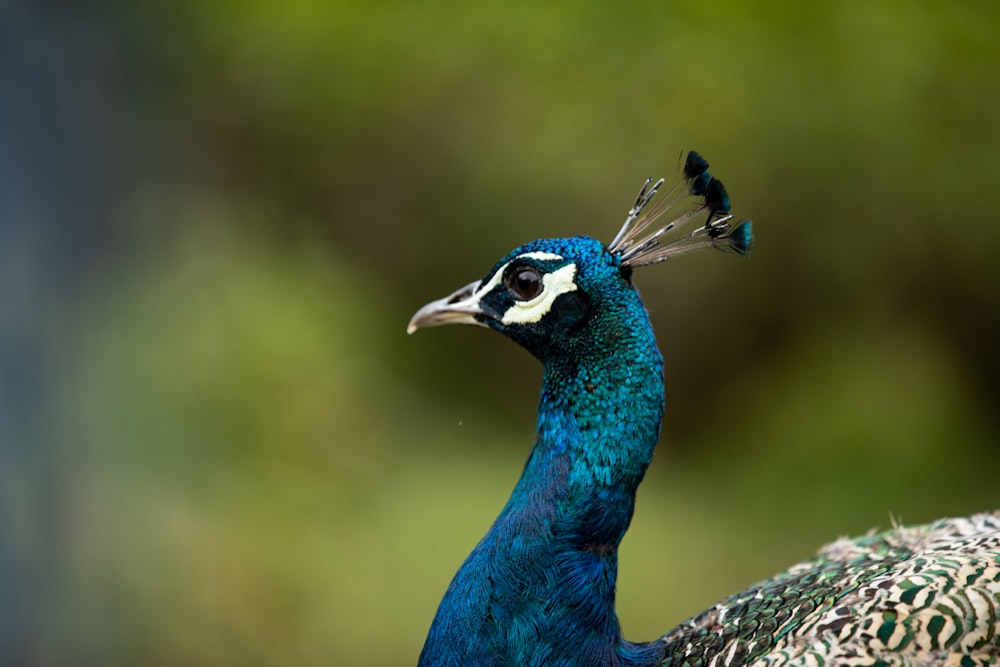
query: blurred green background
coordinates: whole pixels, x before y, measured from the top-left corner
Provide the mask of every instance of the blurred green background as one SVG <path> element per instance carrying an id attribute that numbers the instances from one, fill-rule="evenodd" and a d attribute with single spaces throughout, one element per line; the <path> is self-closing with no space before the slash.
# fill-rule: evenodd
<path id="1" fill-rule="evenodd" d="M 506 500 L 531 443 L 540 368 L 528 355 L 492 332 L 456 327 L 404 335 L 415 308 L 479 277 L 510 248 L 538 236 L 587 234 L 610 240 L 644 177 L 674 174 L 681 150 L 697 148 L 727 185 L 737 214 L 754 217 L 759 245 L 747 262 L 707 252 L 637 274 L 668 363 L 668 405 L 663 437 L 621 552 L 619 611 L 628 638 L 649 640 L 728 593 L 791 564 L 837 536 L 996 507 L 1000 446 L 1000 301 L 996 212 L 1000 161 L 1000 3 L 983 1 L 538 3 L 179 1 L 3 3 L 0 12 L 0 663 L 7 665 L 413 665 L 447 581 Z"/>

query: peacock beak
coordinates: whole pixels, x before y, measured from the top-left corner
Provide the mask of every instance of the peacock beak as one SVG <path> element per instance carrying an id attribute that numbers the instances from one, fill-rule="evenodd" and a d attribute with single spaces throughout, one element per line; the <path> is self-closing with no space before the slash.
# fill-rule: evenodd
<path id="1" fill-rule="evenodd" d="M 482 309 L 479 302 L 480 296 L 477 291 L 481 281 L 474 281 L 444 298 L 430 302 L 418 310 L 411 319 L 407 327 L 407 333 L 411 334 L 420 328 L 450 324 L 469 324 L 481 326 L 487 326 L 476 318 L 477 315 L 487 315 Z"/>

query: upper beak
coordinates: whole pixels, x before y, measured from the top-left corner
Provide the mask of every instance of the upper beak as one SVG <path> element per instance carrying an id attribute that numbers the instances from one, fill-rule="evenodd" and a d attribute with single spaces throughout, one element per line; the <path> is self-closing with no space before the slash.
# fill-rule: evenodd
<path id="1" fill-rule="evenodd" d="M 407 333 L 411 334 L 419 328 L 449 324 L 469 324 L 481 326 L 487 326 L 474 317 L 478 314 L 485 314 L 479 304 L 479 298 L 476 294 L 476 288 L 480 285 L 480 281 L 474 281 L 444 298 L 430 302 L 418 310 L 411 319 L 407 327 Z"/>

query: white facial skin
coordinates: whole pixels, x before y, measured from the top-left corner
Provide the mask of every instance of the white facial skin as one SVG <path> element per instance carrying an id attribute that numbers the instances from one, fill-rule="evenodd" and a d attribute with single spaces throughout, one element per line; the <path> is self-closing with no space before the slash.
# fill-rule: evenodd
<path id="1" fill-rule="evenodd" d="M 577 290 L 577 286 L 574 281 L 576 273 L 576 266 L 573 262 L 542 276 L 543 287 L 541 292 L 535 297 L 527 301 L 518 301 L 504 313 L 501 320 L 504 325 L 532 323 L 540 321 L 550 310 L 557 297 L 562 294 Z"/>
<path id="2" fill-rule="evenodd" d="M 534 323 L 540 321 L 550 310 L 556 298 L 562 294 L 577 290 L 577 286 L 574 281 L 576 273 L 576 265 L 571 263 L 543 276 L 543 288 L 537 296 L 527 301 L 518 301 L 503 314 L 501 321 L 504 325 Z M 473 297 L 477 301 L 500 283 L 508 266 L 513 263 L 525 258 L 532 259 L 561 261 L 564 257 L 546 252 L 530 252 L 518 256 L 497 270 L 489 281 L 477 290 Z"/>

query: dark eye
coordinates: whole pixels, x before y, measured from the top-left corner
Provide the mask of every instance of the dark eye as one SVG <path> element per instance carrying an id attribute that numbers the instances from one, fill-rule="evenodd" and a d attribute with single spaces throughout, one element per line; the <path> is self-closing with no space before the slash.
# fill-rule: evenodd
<path id="1" fill-rule="evenodd" d="M 541 293 L 543 287 L 542 274 L 536 269 L 529 266 L 523 266 L 519 267 L 514 267 L 505 274 L 504 283 L 509 292 L 515 299 L 522 300 L 529 300 L 537 296 Z"/>

